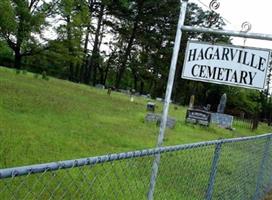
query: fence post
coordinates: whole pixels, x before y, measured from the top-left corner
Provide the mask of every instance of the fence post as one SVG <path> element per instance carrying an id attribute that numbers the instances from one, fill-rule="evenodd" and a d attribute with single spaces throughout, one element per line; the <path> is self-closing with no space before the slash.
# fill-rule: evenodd
<path id="1" fill-rule="evenodd" d="M 269 180 L 268 185 L 265 192 L 267 192 L 265 193 L 271 192 L 272 188 L 272 166 L 270 163 L 268 171 L 270 172 L 269 177 L 270 177 Z"/>
<path id="2" fill-rule="evenodd" d="M 220 157 L 221 149 L 223 143 L 222 141 L 218 143 L 217 143 L 215 148 L 214 155 L 212 163 L 210 175 L 208 187 L 205 200 L 211 200 L 212 198 L 214 186 L 214 184 L 216 176 L 218 163 Z"/>
<path id="3" fill-rule="evenodd" d="M 268 159 L 269 151 L 271 143 L 271 136 L 270 134 L 267 138 L 267 140 L 264 147 L 264 151 L 262 160 L 260 165 L 257 179 L 256 188 L 254 195 L 253 200 L 258 200 L 260 196 L 260 191 L 262 182 L 263 182 L 265 167 L 266 163 Z"/>

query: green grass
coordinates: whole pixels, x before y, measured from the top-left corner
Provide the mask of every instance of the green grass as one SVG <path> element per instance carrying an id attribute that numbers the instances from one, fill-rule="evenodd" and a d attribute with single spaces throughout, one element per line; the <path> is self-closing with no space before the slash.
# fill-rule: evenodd
<path id="1" fill-rule="evenodd" d="M 76 84 L 52 78 L 46 81 L 30 73 L 18 74 L 13 70 L 0 67 L 0 168 L 77 158 L 119 152 L 143 149 L 155 146 L 159 129 L 155 124 L 144 122 L 146 104 L 149 100 L 137 96 L 134 102 L 130 102 L 129 97 L 123 94 L 113 92 L 110 97 L 105 90 L 100 90 L 84 85 Z M 0 180 L 0 199 L 19 199 L 23 198 L 54 199 L 99 199 L 145 199 L 148 188 L 153 156 L 125 160 L 59 171 L 8 179 Z M 155 194 L 155 199 L 203 199 L 207 188 L 214 150 L 214 145 L 206 147 L 162 154 Z M 234 195 L 249 190 L 253 192 L 263 150 L 264 140 L 257 143 L 242 143 L 225 145 L 222 150 L 222 156 L 219 166 L 215 194 L 217 198 L 233 199 Z M 171 104 L 170 115 L 178 120 L 175 129 L 167 129 L 164 145 L 173 145 L 224 138 L 253 135 L 270 132 L 271 128 L 261 123 L 259 129 L 253 132 L 237 122 L 235 132 L 219 128 L 215 126 L 205 127 L 184 123 L 186 108 L 181 106 L 176 109 Z M 156 102 L 158 114 L 162 109 L 161 102 Z M 252 155 L 256 156 L 252 160 Z"/>
<path id="2" fill-rule="evenodd" d="M 156 143 L 158 132 L 158 127 L 152 123 L 144 123 L 144 119 L 146 112 L 146 104 L 149 100 L 140 97 L 136 97 L 134 102 L 129 102 L 129 97 L 123 94 L 112 92 L 112 96 L 108 96 L 105 90 L 101 90 L 80 84 L 76 84 L 66 81 L 51 78 L 47 81 L 40 78 L 36 79 L 34 75 L 30 73 L 24 74 L 18 74 L 13 70 L 0 67 L 0 144 L 1 148 L 0 155 L 0 168 L 60 160 L 77 158 L 154 147 Z M 212 126 L 208 128 L 184 123 L 186 108 L 180 107 L 176 110 L 171 106 L 169 114 L 179 120 L 174 130 L 167 130 L 164 145 L 171 145 L 217 139 L 241 136 L 252 135 L 269 132 L 271 130 L 266 125 L 262 124 L 258 130 L 254 132 L 238 126 L 235 132 L 222 129 Z M 156 111 L 161 113 L 162 107 L 162 103 L 156 102 L 157 107 Z"/>

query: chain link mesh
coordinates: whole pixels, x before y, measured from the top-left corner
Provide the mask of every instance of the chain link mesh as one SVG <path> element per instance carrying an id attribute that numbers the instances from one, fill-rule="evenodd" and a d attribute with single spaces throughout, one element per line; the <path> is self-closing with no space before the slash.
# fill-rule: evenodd
<path id="1" fill-rule="evenodd" d="M 187 200 L 196 199 L 204 199 L 211 168 L 211 161 L 213 157 L 214 149 L 214 145 L 209 146 L 205 146 L 200 148 L 187 149 L 182 151 L 172 152 L 166 153 L 161 155 L 161 160 L 157 180 L 155 192 L 154 199 L 189 199 Z"/>
<path id="2" fill-rule="evenodd" d="M 216 199 L 253 199 L 254 195 L 256 191 L 257 183 L 258 176 L 260 172 L 260 167 L 263 156 L 266 139 L 260 139 L 253 141 L 247 141 L 234 143 L 230 143 L 223 145 L 219 161 L 213 196 Z"/>
<path id="3" fill-rule="evenodd" d="M 155 153 L 160 153 L 161 157 L 160 161 L 159 170 L 156 180 L 154 199 L 183 199 L 187 200 L 210 199 L 262 199 L 272 188 L 272 135 L 265 135 L 267 136 L 247 139 L 235 140 L 225 140 L 188 145 L 184 145 L 126 153 L 115 156 L 103 156 L 108 159 L 99 159 L 94 162 L 90 162 L 91 157 L 86 164 L 79 165 L 76 160 L 71 167 L 65 167 L 64 163 L 59 162 L 59 168 L 52 169 L 50 165 L 42 170 L 36 171 L 41 166 L 26 166 L 28 174 L 19 169 L 12 168 L 12 174 L 4 176 L 4 169 L 0 171 L 0 199 L 10 199 L 14 200 L 23 199 L 29 200 L 34 199 L 114 199 L 146 199 L 149 188 L 151 171 Z"/>
<path id="4" fill-rule="evenodd" d="M 151 155 L 146 157 L 143 157 L 131 159 L 121 160 L 114 162 L 108 162 L 99 164 L 82 166 L 83 167 L 76 167 L 69 169 L 53 171 L 46 171 L 42 173 L 4 179 L 1 180 L 0 185 L 0 199 L 70 199 L 144 199 L 148 189 L 150 172 L 153 159 Z"/>

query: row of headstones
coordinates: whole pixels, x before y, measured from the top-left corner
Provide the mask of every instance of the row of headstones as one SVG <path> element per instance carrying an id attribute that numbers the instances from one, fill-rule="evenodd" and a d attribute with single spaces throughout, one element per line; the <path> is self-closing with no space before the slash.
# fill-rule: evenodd
<path id="1" fill-rule="evenodd" d="M 212 123 L 216 124 L 223 128 L 227 128 L 232 130 L 233 119 L 233 115 L 224 114 L 225 109 L 227 101 L 227 96 L 225 92 L 221 97 L 220 101 L 217 107 L 217 112 L 210 112 L 210 108 L 211 106 L 209 104 L 201 110 L 195 109 L 194 104 L 195 96 L 193 95 L 191 96 L 189 106 L 186 117 L 186 121 L 193 123 L 197 123 L 205 125 L 210 125 L 208 124 Z M 205 116 L 201 119 L 200 115 Z"/>
<path id="2" fill-rule="evenodd" d="M 225 128 L 232 128 L 233 116 L 223 114 L 226 106 L 227 97 L 226 94 L 223 94 L 218 105 L 217 109 L 217 113 L 214 113 L 210 112 L 211 115 L 210 120 L 211 118 L 211 123 L 215 123 Z M 157 126 L 161 120 L 161 115 L 155 114 L 155 109 L 156 105 L 152 102 L 148 102 L 147 105 L 147 109 L 148 113 L 145 118 L 145 121 L 150 122 L 157 122 Z M 151 95 L 150 94 L 144 95 L 140 95 L 140 93 L 136 93 L 135 90 L 126 90 L 120 89 L 119 92 L 129 95 L 130 95 L 130 99 L 133 103 L 134 99 L 133 96 L 140 96 L 144 98 L 150 99 Z M 176 119 L 171 117 L 168 117 L 167 122 L 167 124 L 166 124 L 168 128 L 174 128 L 176 123 Z M 189 110 L 194 110 L 194 105 L 195 97 L 193 94 L 190 99 L 189 106 Z M 194 123 L 198 123 L 202 121 L 200 120 L 194 120 L 196 119 L 190 120 L 186 115 L 186 121 L 189 122 Z M 101 89 L 105 89 L 105 86 L 101 84 L 97 84 L 95 88 Z M 202 109 L 205 111 L 210 111 L 210 105 L 208 104 L 207 106 Z M 108 89 L 108 95 L 111 95 L 112 88 L 110 86 Z M 163 99 L 157 97 L 156 100 L 162 102 L 163 102 Z M 204 123 L 205 125 L 210 123 L 209 121 L 208 123 Z"/>
<path id="3" fill-rule="evenodd" d="M 159 126 L 161 121 L 161 115 L 155 113 L 156 104 L 153 102 L 148 102 L 147 105 L 147 110 L 148 112 L 145 118 L 145 121 L 148 122 L 156 122 L 157 126 Z M 147 99 L 151 99 L 151 95 L 150 94 L 144 95 L 140 95 L 140 93 L 136 93 L 135 90 L 129 90 L 119 89 L 118 91 L 124 94 L 129 95 L 130 95 L 130 101 L 132 101 L 133 103 L 134 99 L 133 96 L 140 96 Z M 166 125 L 169 128 L 174 128 L 176 124 L 176 119 L 169 117 L 168 117 Z M 97 84 L 96 87 L 98 89 L 105 89 L 105 86 L 100 84 Z M 114 88 L 108 87 L 107 94 L 110 95 L 113 89 Z M 157 96 L 156 100 L 162 102 L 163 102 L 163 99 L 158 97 Z"/>
<path id="4" fill-rule="evenodd" d="M 217 107 L 217 113 L 224 113 L 226 105 L 227 100 L 227 96 L 225 92 L 221 97 L 220 101 Z M 189 109 L 193 109 L 194 107 L 195 96 L 193 94 L 190 98 L 189 107 Z M 205 107 L 203 107 L 204 110 L 209 111 L 210 111 L 210 109 L 211 105 L 209 104 Z"/>
<path id="5" fill-rule="evenodd" d="M 189 106 L 189 108 L 186 115 L 186 122 L 193 123 L 197 123 L 202 125 L 209 126 L 210 122 L 218 125 L 223 128 L 233 129 L 232 126 L 233 120 L 233 116 L 225 114 L 224 115 L 224 111 L 226 106 L 227 99 L 227 95 L 223 94 L 217 107 L 217 111 L 216 113 L 212 112 L 210 112 L 210 105 L 208 105 L 201 110 L 197 109 L 194 108 L 194 96 L 191 96 Z M 148 102 L 147 105 L 147 111 L 150 112 L 146 115 L 145 120 L 147 122 L 155 122 L 159 123 L 161 119 L 161 115 L 155 114 L 155 110 L 156 104 L 153 102 Z M 166 126 L 169 128 L 174 128 L 176 123 L 176 119 L 171 117 L 168 117 Z"/>
<path id="6" fill-rule="evenodd" d="M 147 99 L 151 99 L 151 95 L 149 94 L 143 95 L 145 94 L 140 94 L 139 92 L 135 92 L 135 90 L 131 89 L 133 90 L 128 90 L 120 89 L 117 91 L 127 95 L 134 96 L 139 96 Z M 107 88 L 104 85 L 100 84 L 96 84 L 95 88 L 96 87 L 98 89 L 105 89 Z M 114 90 L 112 87 L 108 87 L 107 90 L 108 88 L 108 95 L 111 95 L 111 91 Z M 158 97 L 154 99 L 156 99 L 156 101 L 164 102 L 163 101 L 165 100 L 162 98 Z"/>
<path id="7" fill-rule="evenodd" d="M 217 109 L 217 113 L 224 113 L 225 108 L 227 100 L 227 96 L 225 92 L 221 97 L 220 102 L 218 105 Z M 151 96 L 150 94 L 144 95 L 140 95 L 140 93 L 134 91 L 136 90 L 128 90 L 120 89 L 119 92 L 130 95 L 140 96 L 146 98 L 151 98 Z M 190 99 L 189 106 L 189 107 L 191 110 L 194 106 L 195 97 L 193 94 Z M 105 89 L 105 86 L 101 84 L 96 84 L 96 86 L 95 87 L 99 89 Z M 203 109 L 208 111 L 210 110 L 210 106 L 209 104 Z M 159 101 L 163 102 L 163 99 L 158 97 L 157 96 L 156 100 Z M 110 94 L 112 90 L 112 89 L 110 86 L 108 89 L 108 94 Z"/>

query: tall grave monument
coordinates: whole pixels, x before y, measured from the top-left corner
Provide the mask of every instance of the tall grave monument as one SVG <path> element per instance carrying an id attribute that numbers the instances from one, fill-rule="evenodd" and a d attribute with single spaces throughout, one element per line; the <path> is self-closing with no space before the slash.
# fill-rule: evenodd
<path id="1" fill-rule="evenodd" d="M 224 114 L 227 101 L 227 96 L 225 92 L 221 97 L 220 101 L 217 107 L 217 112 L 215 113 L 211 113 L 211 122 L 217 124 L 222 127 L 225 128 L 232 128 L 233 118 L 233 116 L 225 114 Z"/>
<path id="2" fill-rule="evenodd" d="M 220 103 L 218 105 L 217 109 L 217 113 L 224 113 L 225 107 L 226 107 L 227 97 L 226 93 L 225 93 L 221 96 Z"/>

